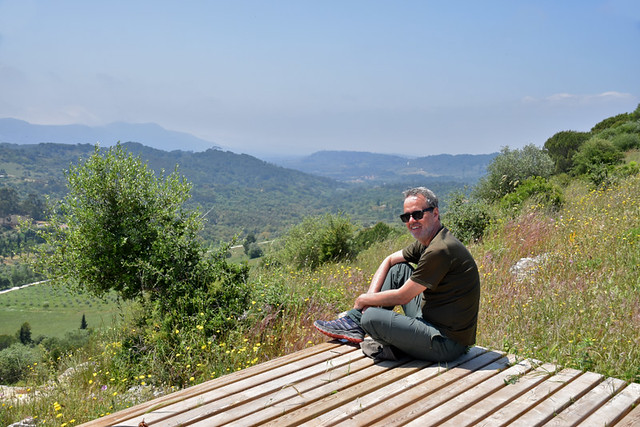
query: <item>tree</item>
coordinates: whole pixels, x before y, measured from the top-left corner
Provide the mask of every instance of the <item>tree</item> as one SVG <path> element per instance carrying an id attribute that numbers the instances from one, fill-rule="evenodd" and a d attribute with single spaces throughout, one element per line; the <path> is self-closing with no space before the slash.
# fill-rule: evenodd
<path id="1" fill-rule="evenodd" d="M 565 131 L 561 131 L 554 135 L 545 142 L 544 147 L 554 162 L 556 173 L 564 173 L 569 171 L 573 165 L 573 157 L 583 143 L 589 139 L 591 134 L 587 132 Z"/>
<path id="2" fill-rule="evenodd" d="M 88 326 L 86 320 L 85 314 L 83 314 L 82 317 L 81 322 L 80 329 L 87 329 Z"/>
<path id="3" fill-rule="evenodd" d="M 17 337 L 20 342 L 24 345 L 28 345 L 32 343 L 31 332 L 31 327 L 29 323 L 28 322 L 24 322 L 21 326 L 17 333 Z"/>
<path id="4" fill-rule="evenodd" d="M 249 233 L 245 239 L 243 244 L 244 250 L 245 255 L 248 255 L 252 244 L 256 242 L 256 238 L 254 234 L 253 233 Z"/>
<path id="5" fill-rule="evenodd" d="M 173 310 L 177 318 L 190 313 L 178 313 L 178 306 L 185 310 L 192 310 L 216 307 L 217 302 L 210 300 L 229 290 L 238 293 L 238 282 L 243 283 L 246 270 L 226 263 L 220 253 L 207 253 L 197 235 L 202 226 L 202 220 L 196 211 L 185 210 L 184 203 L 189 199 L 191 185 L 175 171 L 167 176 L 160 178 L 139 159 L 129 154 L 118 144 L 105 152 L 96 147 L 92 156 L 78 166 L 72 166 L 66 173 L 68 193 L 59 204 L 52 209 L 49 227 L 40 233 L 46 242 L 37 258 L 39 266 L 50 279 L 61 280 L 101 296 L 113 289 L 124 299 L 134 299 L 154 303 L 159 312 L 164 313 Z M 216 292 L 208 288 L 216 285 Z"/>
<path id="6" fill-rule="evenodd" d="M 17 214 L 20 208 L 19 198 L 16 190 L 12 188 L 6 187 L 0 187 L 0 216 L 5 217 L 12 214 Z"/>

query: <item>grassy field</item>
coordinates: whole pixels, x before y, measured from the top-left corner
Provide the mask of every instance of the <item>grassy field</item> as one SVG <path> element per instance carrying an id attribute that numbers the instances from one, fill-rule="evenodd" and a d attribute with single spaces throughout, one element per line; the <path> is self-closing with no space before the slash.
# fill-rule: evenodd
<path id="1" fill-rule="evenodd" d="M 110 295 L 103 300 L 87 294 L 78 293 L 65 287 L 59 287 L 45 283 L 35 285 L 6 293 L 0 294 L 0 334 L 12 335 L 16 333 L 24 322 L 28 322 L 34 339 L 41 335 L 55 337 L 63 337 L 66 332 L 79 328 L 84 313 L 89 328 L 99 328 L 112 325 L 116 315 L 119 311 L 115 295 Z"/>

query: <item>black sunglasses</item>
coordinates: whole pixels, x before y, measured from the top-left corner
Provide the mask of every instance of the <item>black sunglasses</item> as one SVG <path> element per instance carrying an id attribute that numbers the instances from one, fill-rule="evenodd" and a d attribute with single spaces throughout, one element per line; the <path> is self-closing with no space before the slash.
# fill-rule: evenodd
<path id="1" fill-rule="evenodd" d="M 422 210 L 412 211 L 414 212 L 408 213 L 404 213 L 400 215 L 400 218 L 403 223 L 407 223 L 410 219 L 411 216 L 415 220 L 419 220 L 423 218 L 425 212 L 433 211 L 435 207 L 429 207 Z"/>

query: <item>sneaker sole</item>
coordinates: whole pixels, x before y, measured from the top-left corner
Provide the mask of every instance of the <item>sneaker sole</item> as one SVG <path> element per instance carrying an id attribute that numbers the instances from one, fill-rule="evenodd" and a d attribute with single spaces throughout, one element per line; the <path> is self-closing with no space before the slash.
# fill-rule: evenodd
<path id="1" fill-rule="evenodd" d="M 346 340 L 353 343 L 360 343 L 364 341 L 364 339 L 346 335 L 342 334 L 339 334 L 324 330 L 320 328 L 314 324 L 314 327 L 320 332 L 330 337 L 337 339 L 341 339 Z"/>

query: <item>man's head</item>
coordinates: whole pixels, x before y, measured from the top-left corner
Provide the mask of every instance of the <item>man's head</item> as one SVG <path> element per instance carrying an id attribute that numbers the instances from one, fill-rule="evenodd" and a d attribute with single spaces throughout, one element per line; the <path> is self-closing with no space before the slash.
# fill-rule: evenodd
<path id="1" fill-rule="evenodd" d="M 422 195 L 427 203 L 427 207 L 438 208 L 438 199 L 434 192 L 429 189 L 425 187 L 415 187 L 404 191 L 403 194 L 405 199 L 412 196 Z"/>
<path id="2" fill-rule="evenodd" d="M 432 239 L 441 227 L 438 205 L 438 200 L 435 194 L 430 190 L 424 187 L 417 187 L 408 190 L 403 193 L 405 197 L 403 213 L 401 216 L 402 221 L 406 223 L 408 229 L 414 238 L 426 246 Z"/>

